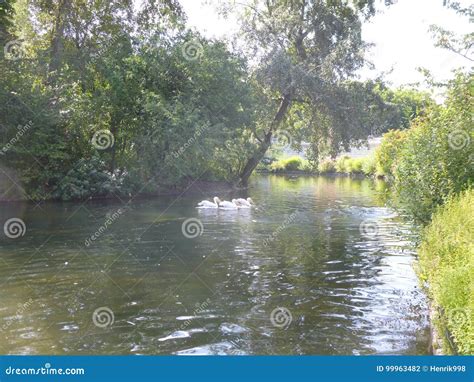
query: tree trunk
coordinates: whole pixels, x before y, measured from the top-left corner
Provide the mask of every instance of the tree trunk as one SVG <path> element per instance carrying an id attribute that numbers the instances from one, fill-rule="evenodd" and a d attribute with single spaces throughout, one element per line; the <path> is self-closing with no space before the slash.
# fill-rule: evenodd
<path id="1" fill-rule="evenodd" d="M 116 156 L 118 141 L 116 137 L 117 137 L 118 131 L 117 133 L 118 128 L 118 124 L 117 119 L 113 114 L 112 116 L 110 126 L 110 131 L 112 135 L 114 140 L 114 144 L 111 148 L 111 159 L 109 169 L 110 173 L 114 173 L 116 165 Z"/>
<path id="2" fill-rule="evenodd" d="M 261 143 L 259 148 L 254 154 L 247 162 L 244 168 L 239 176 L 239 185 L 243 187 L 248 187 L 248 181 L 251 175 L 257 166 L 264 156 L 271 144 L 272 133 L 271 131 L 266 134 L 264 139 Z"/>
<path id="3" fill-rule="evenodd" d="M 269 130 L 261 141 L 258 149 L 247 162 L 239 176 L 239 185 L 243 187 L 248 187 L 248 181 L 251 175 L 260 162 L 271 145 L 271 139 L 273 134 L 281 123 L 290 105 L 291 101 L 291 94 L 285 94 L 281 102 L 278 110 L 270 126 Z"/>
<path id="4" fill-rule="evenodd" d="M 48 71 L 55 77 L 57 76 L 57 72 L 61 66 L 62 56 L 64 48 L 63 43 L 65 26 L 66 22 L 66 15 L 68 14 L 71 5 L 70 0 L 60 0 L 56 10 L 56 12 L 52 37 L 50 55 L 50 59 Z"/>

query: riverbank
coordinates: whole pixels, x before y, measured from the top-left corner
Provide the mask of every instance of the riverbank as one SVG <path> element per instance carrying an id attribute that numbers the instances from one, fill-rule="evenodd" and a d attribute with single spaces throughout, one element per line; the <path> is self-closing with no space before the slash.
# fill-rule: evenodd
<path id="1" fill-rule="evenodd" d="M 271 162 L 263 163 L 257 168 L 257 172 L 264 173 L 291 175 L 311 175 L 336 176 L 367 177 L 384 178 L 388 173 L 381 161 L 381 157 L 380 153 L 383 149 L 377 148 L 371 155 L 364 157 L 350 157 L 346 155 L 341 156 L 335 159 L 327 158 L 320 161 L 317 166 L 311 164 L 306 160 L 296 156 L 292 157 L 284 158 Z"/>
<path id="2" fill-rule="evenodd" d="M 418 251 L 419 259 L 418 274 L 425 286 L 431 301 L 431 309 L 432 323 L 437 333 L 435 337 L 440 339 L 437 346 L 441 345 L 441 349 L 433 349 L 435 353 L 440 350 L 446 354 L 459 354 L 466 355 L 474 353 L 474 341 L 472 337 L 474 330 L 474 302 L 472 295 L 474 288 L 474 249 L 472 241 L 474 234 L 474 191 L 470 190 L 452 199 L 448 202 L 434 214 L 432 221 L 423 231 L 421 244 Z"/>
<path id="3" fill-rule="evenodd" d="M 267 170 L 262 169 L 257 171 L 258 174 L 267 175 L 292 176 L 292 177 L 299 176 L 310 176 L 314 177 L 323 176 L 329 178 L 345 178 L 347 177 L 355 179 L 372 179 L 370 178 L 384 179 L 384 176 L 369 176 L 364 174 L 358 173 L 351 173 L 331 172 L 323 173 L 304 171 L 300 170 L 292 171 L 286 171 L 274 172 Z"/>
<path id="4" fill-rule="evenodd" d="M 216 195 L 229 194 L 238 190 L 231 182 L 217 181 L 189 180 L 189 182 L 178 186 L 157 188 L 154 192 L 145 192 L 122 194 L 111 193 L 106 195 L 97 194 L 86 198 L 72 198 L 65 201 L 98 200 L 111 200 L 115 199 L 124 200 L 128 198 L 141 199 L 153 198 L 163 196 L 175 196 L 205 194 L 210 198 Z M 52 193 L 39 199 L 34 199 L 29 197 L 21 186 L 19 178 L 14 178 L 12 174 L 8 175 L 4 172 L 0 177 L 0 203 L 18 202 L 59 201 L 60 199 L 52 197 Z"/>

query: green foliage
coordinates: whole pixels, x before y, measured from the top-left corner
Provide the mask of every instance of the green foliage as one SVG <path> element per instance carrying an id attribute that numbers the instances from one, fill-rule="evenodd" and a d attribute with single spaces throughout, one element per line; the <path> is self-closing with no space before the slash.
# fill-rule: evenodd
<path id="1" fill-rule="evenodd" d="M 362 171 L 363 165 L 363 159 L 357 158 L 351 160 L 351 169 L 350 173 L 353 174 L 361 174 L 364 172 Z"/>
<path id="2" fill-rule="evenodd" d="M 352 158 L 346 155 L 338 158 L 334 163 L 334 168 L 338 173 L 351 174 L 363 174 L 370 175 L 364 172 L 364 167 L 367 160 L 366 158 Z M 331 165 L 328 166 L 331 167 Z"/>
<path id="3" fill-rule="evenodd" d="M 367 156 L 369 157 L 362 158 L 362 171 L 365 175 L 370 176 L 375 175 L 376 173 L 376 164 L 375 157 L 373 156 Z"/>
<path id="4" fill-rule="evenodd" d="M 10 36 L 9 31 L 12 25 L 12 20 L 14 12 L 14 4 L 16 0 L 2 0 L 0 3 L 0 43 L 2 48 L 8 40 Z"/>
<path id="5" fill-rule="evenodd" d="M 393 169 L 399 154 L 407 135 L 406 131 L 396 130 L 391 130 L 383 135 L 382 141 L 380 145 L 376 150 L 375 154 L 375 158 L 376 174 L 386 176 L 393 176 Z"/>
<path id="6" fill-rule="evenodd" d="M 249 7 L 242 20 L 242 31 L 248 48 L 254 47 L 262 51 L 255 69 L 249 72 L 244 56 L 230 52 L 224 42 L 207 39 L 185 28 L 185 18 L 177 0 L 144 1 L 142 11 L 135 8 L 131 0 L 96 1 L 84 8 L 82 1 L 48 2 L 37 0 L 8 1 L 1 2 L 0 24 L 8 38 L 25 40 L 20 49 L 24 57 L 16 60 L 1 59 L 0 106 L 1 142 L 6 145 L 15 137 L 19 128 L 32 121 L 32 128 L 2 156 L 2 164 L 16 172 L 23 188 L 31 199 L 86 197 L 125 190 L 152 192 L 162 188 L 184 187 L 195 178 L 244 182 L 281 132 L 296 146 L 304 139 L 311 143 L 311 164 L 323 153 L 333 157 L 353 143 L 363 141 L 379 122 L 392 118 L 392 105 L 401 105 L 404 111 L 425 101 L 424 96 L 413 91 L 390 91 L 377 81 L 350 81 L 350 76 L 364 64 L 361 31 L 362 21 L 373 13 L 374 0 L 359 1 L 355 7 L 339 2 L 289 2 L 282 0 L 262 3 L 257 14 Z M 96 157 L 101 161 L 99 173 L 128 174 L 121 184 L 100 189 L 91 181 L 87 182 L 84 174 L 93 174 L 82 163 Z M 96 150 L 91 143 L 92 136 L 100 130 L 108 130 L 114 136 L 114 144 L 105 150 Z M 349 160 L 340 171 L 352 174 L 366 172 L 363 160 Z M 274 164 L 275 169 L 313 171 L 309 162 Z M 419 114 L 417 105 L 415 112 L 402 112 L 406 118 Z M 325 33 L 320 33 L 320 25 L 325 25 Z"/>
<path id="7" fill-rule="evenodd" d="M 326 156 L 334 157 L 352 144 L 366 140 L 377 124 L 384 102 L 374 90 L 375 85 L 372 81 L 362 82 L 350 81 L 350 77 L 364 64 L 364 52 L 366 45 L 362 38 L 362 22 L 374 14 L 374 0 L 367 0 L 351 3 L 336 1 L 289 1 L 285 0 L 265 1 L 254 0 L 249 7 L 242 7 L 242 33 L 249 51 L 263 53 L 254 57 L 259 60 L 253 75 L 262 104 L 259 111 L 258 122 L 252 133 L 254 140 L 254 149 L 241 175 L 241 183 L 245 184 L 251 171 L 259 162 L 271 145 L 271 138 L 286 133 L 290 135 L 295 146 L 304 138 L 311 143 L 310 161 L 316 163 L 319 158 Z M 323 24 L 325 33 L 320 32 Z"/>
<path id="8" fill-rule="evenodd" d="M 403 202 L 418 219 L 429 220 L 431 214 L 438 205 L 442 204 L 451 196 L 459 193 L 472 185 L 474 178 L 474 166 L 472 165 L 474 156 L 474 131 L 472 121 L 473 78 L 469 75 L 458 74 L 450 84 L 448 95 L 445 107 L 431 109 L 427 116 L 415 122 L 397 154 L 396 164 L 394 170 L 395 186 Z"/>
<path id="9" fill-rule="evenodd" d="M 297 156 L 287 158 L 283 159 L 273 162 L 270 166 L 270 170 L 273 172 L 296 171 L 306 171 L 310 168 L 308 165 L 307 161 L 303 160 L 302 158 Z"/>
<path id="10" fill-rule="evenodd" d="M 285 170 L 290 171 L 294 171 L 298 170 L 302 168 L 302 164 L 303 162 L 301 158 L 299 157 L 291 157 L 287 159 L 286 158 L 284 165 Z"/>
<path id="11" fill-rule="evenodd" d="M 442 313 L 442 318 L 439 323 L 441 333 L 446 326 L 452 335 L 456 350 L 460 354 L 469 355 L 474 353 L 474 344 L 472 337 L 474 330 L 474 301 L 472 294 L 474 287 L 474 247 L 472 241 L 474 234 L 474 190 L 469 190 L 450 200 L 433 215 L 432 221 L 423 232 L 423 238 L 419 251 L 419 260 L 420 274 L 429 284 L 429 292 L 436 306 Z M 444 351 L 450 352 L 449 346 Z"/>
<path id="12" fill-rule="evenodd" d="M 351 158 L 349 156 L 345 155 L 346 156 L 342 156 L 336 159 L 335 164 L 335 168 L 338 173 L 349 173 L 350 171 L 350 160 Z"/>
<path id="13" fill-rule="evenodd" d="M 96 156 L 88 160 L 81 160 L 75 168 L 69 171 L 59 184 L 56 189 L 53 197 L 64 200 L 83 199 L 94 197 L 103 197 L 113 193 L 118 196 L 125 195 L 130 191 L 123 187 L 125 175 L 117 173 L 113 174 L 107 172 L 106 163 Z"/>
<path id="14" fill-rule="evenodd" d="M 390 131 L 383 136 L 382 144 L 376 151 L 376 175 L 384 175 L 394 180 L 394 184 L 402 202 L 412 212 L 414 216 L 423 221 L 429 221 L 431 214 L 437 206 L 443 204 L 449 197 L 471 187 L 474 177 L 474 170 L 472 163 L 474 156 L 474 132 L 472 121 L 473 80 L 472 75 L 459 73 L 449 84 L 446 105 L 433 107 L 428 110 L 425 116 L 417 118 L 412 124 L 410 129 L 402 131 Z"/>
<path id="15" fill-rule="evenodd" d="M 332 173 L 336 172 L 336 168 L 334 160 L 327 158 L 318 163 L 318 172 L 322 174 L 325 174 Z"/>
<path id="16" fill-rule="evenodd" d="M 316 171 L 314 164 L 308 160 L 303 160 L 302 167 L 301 165 L 301 170 L 307 173 L 315 173 L 315 169 Z"/>
<path id="17" fill-rule="evenodd" d="M 243 19 L 242 29 L 249 47 L 263 47 L 265 52 L 255 70 L 249 71 L 244 57 L 229 51 L 225 42 L 207 39 L 185 28 L 185 17 L 177 0 L 144 0 L 139 11 L 132 0 L 95 1 L 85 7 L 80 0 L 65 1 L 17 0 L 0 1 L 0 33 L 4 39 L 21 41 L 16 52 L 21 54 L 14 61 L 2 56 L 0 83 L 0 139 L 4 145 L 15 137 L 18 127 L 32 121 L 34 127 L 2 157 L 2 163 L 18 173 L 22 188 L 31 199 L 64 198 L 83 198 L 106 193 L 111 187 L 97 188 L 93 181 L 86 182 L 83 162 L 97 156 L 108 174 L 128 174 L 125 180 L 134 191 L 149 192 L 163 188 L 180 188 L 197 178 L 212 180 L 242 181 L 250 175 L 281 130 L 286 128 L 294 146 L 304 139 L 310 141 L 315 152 L 337 153 L 353 142 L 365 139 L 385 105 L 375 83 L 350 81 L 348 77 L 363 65 L 361 30 L 362 20 L 373 13 L 373 0 L 360 1 L 355 8 L 342 3 L 293 3 L 281 0 L 262 4 L 262 11 L 254 18 L 248 13 Z M 90 142 L 94 134 L 105 129 L 113 135 L 114 144 L 105 150 L 96 150 Z M 311 164 L 286 163 L 283 168 L 312 171 Z M 277 43 L 288 36 L 293 41 L 285 47 Z M 291 32 L 298 29 L 302 31 L 300 40 Z M 320 33 L 320 25 L 326 25 L 326 33 Z M 303 19 L 299 17 L 301 11 L 307 15 Z"/>
<path id="18" fill-rule="evenodd" d="M 377 129 L 377 133 L 381 133 L 393 129 L 406 129 L 410 127 L 411 121 L 426 114 L 427 110 L 435 105 L 434 101 L 431 97 L 429 93 L 410 88 L 405 88 L 391 89 L 387 87 L 382 83 L 378 83 L 376 91 L 381 97 L 385 104 L 384 124 Z"/>
<path id="19" fill-rule="evenodd" d="M 122 188 L 136 192 L 155 192 L 163 188 L 183 187 L 193 179 L 235 179 L 244 164 L 246 154 L 251 148 L 250 129 L 255 123 L 254 105 L 259 104 L 255 101 L 253 84 L 249 81 L 245 60 L 240 56 L 230 53 L 223 42 L 205 40 L 198 35 L 183 30 L 180 19 L 181 11 L 177 1 L 158 1 L 144 13 L 137 12 L 130 1 L 95 2 L 87 12 L 79 1 L 59 2 L 26 2 L 21 0 L 11 32 L 28 38 L 28 59 L 8 60 L 2 57 L 0 83 L 0 142 L 8 144 L 22 127 L 31 122 L 31 128 L 5 152 L 1 153 L 2 164 L 18 173 L 21 185 L 30 199 L 59 198 L 63 199 L 84 198 L 122 192 Z M 90 140 L 99 130 L 108 130 L 114 138 L 114 144 L 105 150 L 96 150 Z M 128 174 L 121 184 L 116 184 L 107 174 Z M 92 157 L 101 159 L 95 173 L 87 164 Z M 156 29 L 156 23 L 150 21 L 158 14 L 165 31 Z M 138 34 L 133 31 L 132 25 L 143 27 Z M 64 30 L 53 28 L 58 23 L 64 23 Z M 106 182 L 102 188 L 96 184 L 99 178 Z M 36 27 L 48 33 L 36 33 Z M 87 173 L 94 178 L 88 181 Z"/>
<path id="20" fill-rule="evenodd" d="M 322 161 L 318 164 L 318 171 L 322 174 L 335 173 L 335 172 L 343 174 L 363 174 L 367 176 L 371 176 L 375 174 L 375 161 L 372 156 L 361 158 L 351 158 L 346 155 L 334 160 L 328 158 Z"/>

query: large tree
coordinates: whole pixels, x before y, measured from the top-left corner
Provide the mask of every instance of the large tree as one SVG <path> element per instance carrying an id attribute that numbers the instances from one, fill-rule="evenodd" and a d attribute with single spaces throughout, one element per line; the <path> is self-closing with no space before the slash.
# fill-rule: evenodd
<path id="1" fill-rule="evenodd" d="M 361 27 L 363 20 L 374 14 L 374 0 L 344 1 L 332 0 L 254 0 L 240 5 L 243 10 L 242 34 L 245 38 L 246 46 L 256 64 L 254 78 L 266 103 L 266 108 L 261 114 L 261 120 L 254 132 L 255 148 L 240 172 L 239 183 L 245 187 L 250 176 L 275 139 L 297 140 L 302 130 L 311 132 L 314 141 L 313 151 L 318 152 L 322 146 L 329 147 L 333 153 L 367 137 L 371 127 L 367 125 L 367 113 L 370 105 L 360 104 L 360 93 L 368 90 L 347 81 L 364 63 L 364 51 L 367 46 L 361 38 Z"/>

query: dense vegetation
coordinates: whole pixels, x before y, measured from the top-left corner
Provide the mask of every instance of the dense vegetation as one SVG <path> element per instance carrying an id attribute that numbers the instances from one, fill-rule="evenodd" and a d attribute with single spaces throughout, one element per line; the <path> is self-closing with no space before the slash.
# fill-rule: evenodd
<path id="1" fill-rule="evenodd" d="M 427 114 L 414 120 L 410 129 L 403 131 L 392 131 L 384 135 L 382 143 L 376 153 L 376 171 L 392 179 L 394 186 L 404 205 L 419 219 L 426 222 L 430 220 L 431 215 L 436 207 L 446 202 L 450 197 L 472 187 L 474 179 L 474 166 L 472 165 L 474 156 L 474 146 L 472 142 L 474 138 L 474 127 L 472 123 L 473 85 L 473 75 L 458 73 L 455 78 L 449 83 L 446 102 L 441 106 L 434 106 L 428 109 Z"/>
<path id="2" fill-rule="evenodd" d="M 16 12 L 9 29 L 16 38 L 2 61 L 0 120 L 3 144 L 16 141 L 2 152 L 2 164 L 17 176 L 20 188 L 10 190 L 13 194 L 23 191 L 31 199 L 72 199 L 136 192 L 156 192 L 163 188 L 176 187 L 207 172 L 207 178 L 228 179 L 238 169 L 241 158 L 236 155 L 253 124 L 255 99 L 244 59 L 228 51 L 223 42 L 207 41 L 183 29 L 181 9 L 173 2 L 165 2 L 135 14 L 131 1 L 94 2 L 94 7 L 86 11 L 80 1 L 52 2 L 19 1 L 14 4 Z M 141 34 L 135 35 L 133 28 L 141 28 Z M 233 141 L 235 145 L 222 146 L 226 141 Z M 154 17 L 161 19 L 159 24 L 153 22 Z M 21 128 L 25 133 L 17 137 Z"/>
<path id="3" fill-rule="evenodd" d="M 310 155 L 313 167 L 323 153 L 334 155 L 351 144 L 364 141 L 371 132 L 396 126 L 408 109 L 416 111 L 421 97 L 397 97 L 406 103 L 394 103 L 394 94 L 380 81 L 357 82 L 350 77 L 363 65 L 365 44 L 361 38 L 361 23 L 374 14 L 374 0 L 359 1 L 357 8 L 338 2 L 289 2 L 281 0 L 262 3 L 258 15 L 252 6 L 243 8 L 241 33 L 247 52 L 231 51 L 226 41 L 208 40 L 186 28 L 186 16 L 177 0 L 145 0 L 138 9 L 132 0 L 95 1 L 77 0 L 5 0 L 0 3 L 0 39 L 4 47 L 0 65 L 0 117 L 2 149 L 0 153 L 2 175 L 0 188 L 4 198 L 69 199 L 177 191 L 198 179 L 224 181 L 245 186 L 254 169 L 275 141 L 297 147 L 302 139 L 311 142 Z"/>
<path id="4" fill-rule="evenodd" d="M 450 353 L 454 350 L 460 354 L 474 354 L 474 343 L 472 336 L 474 329 L 474 300 L 472 296 L 474 288 L 474 249 L 472 241 L 474 234 L 474 190 L 469 190 L 451 199 L 434 214 L 432 222 L 425 230 L 423 234 L 423 240 L 419 250 L 420 274 L 423 280 L 429 283 L 429 292 L 434 302 L 434 307 L 441 313 L 437 319 L 438 328 L 448 328 L 449 336 L 443 338 L 446 342 L 444 346 L 445 351 Z"/>

